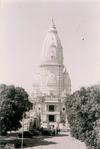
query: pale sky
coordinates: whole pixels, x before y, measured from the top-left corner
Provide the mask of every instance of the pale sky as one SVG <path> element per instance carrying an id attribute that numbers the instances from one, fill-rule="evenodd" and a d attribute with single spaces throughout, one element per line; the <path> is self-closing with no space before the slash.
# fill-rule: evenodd
<path id="1" fill-rule="evenodd" d="M 100 0 L 0 0 L 0 83 L 13 84 L 17 86 L 21 86 L 29 92 L 33 91 L 32 90 L 33 79 L 34 71 L 39 67 L 42 50 L 42 45 L 49 26 L 50 21 L 52 16 L 53 16 L 63 48 L 64 58 L 64 65 L 66 65 L 68 71 L 71 79 L 72 88 L 72 92 L 78 89 L 83 86 L 89 86 L 100 82 Z"/>

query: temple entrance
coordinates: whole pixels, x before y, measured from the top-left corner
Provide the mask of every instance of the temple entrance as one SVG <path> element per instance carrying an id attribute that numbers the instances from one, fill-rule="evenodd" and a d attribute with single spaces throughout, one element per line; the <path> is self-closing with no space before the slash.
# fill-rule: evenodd
<path id="1" fill-rule="evenodd" d="M 55 115 L 48 115 L 48 118 L 49 122 L 55 122 Z"/>

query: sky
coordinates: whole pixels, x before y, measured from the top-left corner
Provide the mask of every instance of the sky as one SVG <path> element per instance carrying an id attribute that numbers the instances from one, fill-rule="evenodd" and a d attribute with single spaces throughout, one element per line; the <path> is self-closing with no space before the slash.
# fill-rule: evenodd
<path id="1" fill-rule="evenodd" d="M 100 83 L 100 0 L 0 0 L 0 84 L 6 84 L 8 85 L 13 84 L 16 86 L 20 86 L 24 88 L 29 92 L 32 92 L 32 88 L 34 72 L 38 67 L 41 62 L 42 45 L 50 23 L 52 16 L 56 25 L 61 42 L 63 47 L 64 61 L 64 65 L 66 65 L 68 71 L 71 79 L 72 88 L 72 92 L 79 89 L 80 87 L 93 85 L 99 83 Z"/>

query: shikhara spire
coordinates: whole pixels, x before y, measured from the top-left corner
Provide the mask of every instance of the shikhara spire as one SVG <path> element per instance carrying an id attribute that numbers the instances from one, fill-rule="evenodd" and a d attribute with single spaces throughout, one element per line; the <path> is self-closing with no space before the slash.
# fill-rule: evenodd
<path id="1" fill-rule="evenodd" d="M 55 95 L 55 96 L 62 95 L 63 90 L 65 93 L 65 90 L 67 94 L 70 93 L 70 79 L 63 63 L 63 50 L 58 33 L 57 32 L 56 26 L 52 17 L 49 27 L 49 30 L 46 35 L 43 43 L 42 56 L 40 67 L 40 75 L 37 76 L 38 80 L 36 78 L 35 81 L 34 86 L 38 88 L 39 88 L 40 93 L 48 95 L 52 94 L 51 93 Z"/>
<path id="2" fill-rule="evenodd" d="M 59 36 L 58 35 L 55 23 L 54 22 L 53 18 L 52 18 L 50 23 L 49 28 L 47 33 L 43 44 L 42 61 L 42 65 L 49 65 L 47 64 L 54 65 L 62 65 L 63 63 L 63 51 Z"/>

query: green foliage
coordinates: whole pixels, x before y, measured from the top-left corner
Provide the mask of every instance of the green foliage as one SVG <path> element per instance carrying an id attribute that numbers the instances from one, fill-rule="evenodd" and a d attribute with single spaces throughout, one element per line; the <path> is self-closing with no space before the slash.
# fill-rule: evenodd
<path id="1" fill-rule="evenodd" d="M 98 147 L 98 134 L 99 134 L 97 130 L 98 130 L 98 126 L 97 123 L 100 118 L 100 88 L 97 86 L 91 86 L 93 87 L 86 88 L 82 88 L 78 91 L 75 92 L 67 98 L 66 105 L 67 112 L 69 124 L 70 124 L 71 132 L 72 136 L 73 136 L 78 139 L 85 142 L 88 147 L 88 149 L 90 148 L 93 149 L 99 149 L 100 147 Z"/>
<path id="2" fill-rule="evenodd" d="M 1 135 L 5 135 L 7 131 L 17 130 L 17 129 L 21 127 L 21 123 L 20 122 L 22 119 L 23 115 L 26 111 L 30 110 L 31 106 L 32 108 L 32 103 L 30 103 L 28 99 L 28 95 L 24 89 L 20 87 L 16 87 L 12 85 L 9 86 L 5 85 L 0 85 L 0 133 Z"/>

